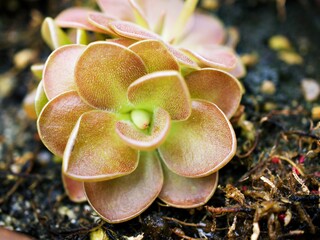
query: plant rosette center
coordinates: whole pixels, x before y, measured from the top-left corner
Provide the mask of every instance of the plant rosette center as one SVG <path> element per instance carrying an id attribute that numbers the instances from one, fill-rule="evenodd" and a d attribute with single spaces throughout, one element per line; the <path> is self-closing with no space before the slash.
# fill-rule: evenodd
<path id="1" fill-rule="evenodd" d="M 99 215 L 108 222 L 116 223 L 128 220 L 138 215 L 144 210 L 158 197 L 169 205 L 184 208 L 189 208 L 202 205 L 209 200 L 217 186 L 217 171 L 230 161 L 236 150 L 236 140 L 234 131 L 229 120 L 239 106 L 241 95 L 241 87 L 237 79 L 224 71 L 210 68 L 200 70 L 192 68 L 184 73 L 177 59 L 160 40 L 142 40 L 127 46 L 111 41 L 101 41 L 92 43 L 87 46 L 72 44 L 57 48 L 49 57 L 44 66 L 42 82 L 39 86 L 36 101 L 37 110 L 39 114 L 37 124 L 40 138 L 50 151 L 63 158 L 62 166 L 64 185 L 70 198 L 75 201 L 88 200 Z"/>
<path id="2" fill-rule="evenodd" d="M 139 109 L 135 110 L 132 110 L 130 114 L 132 122 L 134 123 L 136 127 L 142 130 L 148 129 L 150 125 L 152 119 L 151 115 L 148 111 Z"/>

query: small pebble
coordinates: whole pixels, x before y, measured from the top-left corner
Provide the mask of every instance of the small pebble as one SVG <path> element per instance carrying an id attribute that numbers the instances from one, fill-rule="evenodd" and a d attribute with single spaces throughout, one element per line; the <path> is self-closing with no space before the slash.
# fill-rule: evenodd
<path id="1" fill-rule="evenodd" d="M 27 94 L 23 101 L 23 109 L 26 114 L 28 118 L 33 119 L 37 119 L 37 115 L 35 109 L 35 103 L 36 89 L 34 89 L 34 90 Z"/>
<path id="2" fill-rule="evenodd" d="M 12 164 L 10 167 L 11 172 L 16 173 L 14 174 L 19 174 L 21 171 L 23 166 L 19 164 Z"/>
<path id="3" fill-rule="evenodd" d="M 14 74 L 11 72 L 6 72 L 8 73 L 1 74 L 0 77 L 0 98 L 3 98 L 9 96 L 9 95 L 12 91 L 15 85 L 16 80 Z"/>
<path id="4" fill-rule="evenodd" d="M 276 104 L 272 102 L 266 102 L 264 105 L 264 110 L 268 112 L 276 109 L 277 108 L 277 104 Z"/>
<path id="5" fill-rule="evenodd" d="M 47 165 L 51 160 L 51 154 L 49 152 L 45 151 L 41 151 L 41 153 L 40 151 L 36 158 L 39 163 L 44 166 L 45 165 Z"/>
<path id="6" fill-rule="evenodd" d="M 312 119 L 315 120 L 320 120 L 320 106 L 314 106 L 311 111 L 312 113 Z"/>
<path id="7" fill-rule="evenodd" d="M 67 216 L 70 219 L 74 219 L 76 218 L 75 214 L 72 210 L 65 206 L 62 206 L 58 208 L 58 210 L 59 214 L 63 216 Z"/>
<path id="8" fill-rule="evenodd" d="M 284 36 L 282 35 L 275 35 L 269 39 L 269 47 L 274 50 L 278 51 L 279 50 L 290 50 L 292 48 L 291 45 L 290 41 Z"/>
<path id="9" fill-rule="evenodd" d="M 257 53 L 247 53 L 249 54 L 244 54 L 240 57 L 242 62 L 245 66 L 249 66 L 249 67 L 253 66 L 257 64 L 259 60 L 259 57 Z"/>
<path id="10" fill-rule="evenodd" d="M 303 63 L 303 58 L 298 54 L 294 52 L 282 51 L 280 53 L 279 51 L 278 58 L 281 60 L 290 65 L 299 65 Z"/>
<path id="11" fill-rule="evenodd" d="M 240 125 L 243 131 L 242 130 L 242 135 L 243 135 L 248 139 L 252 141 L 255 139 L 255 128 L 253 123 L 247 120 L 243 120 L 245 121 L 242 121 Z"/>
<path id="12" fill-rule="evenodd" d="M 37 55 L 37 53 L 35 50 L 29 49 L 24 49 L 15 54 L 13 60 L 14 64 L 17 69 L 23 69 L 25 68 L 36 59 Z"/>
<path id="13" fill-rule="evenodd" d="M 320 86 L 318 82 L 313 79 L 303 79 L 301 84 L 302 90 L 305 100 L 311 102 L 317 100 L 320 94 Z"/>
<path id="14" fill-rule="evenodd" d="M 56 163 L 62 163 L 62 158 L 55 155 L 53 157 L 53 161 Z"/>
<path id="15" fill-rule="evenodd" d="M 89 205 L 85 205 L 84 208 L 85 211 L 87 212 L 91 212 L 92 210 L 92 209 Z"/>
<path id="16" fill-rule="evenodd" d="M 107 240 L 109 239 L 105 232 L 102 228 L 98 228 L 97 230 L 91 232 L 90 235 L 90 240 Z"/>
<path id="17" fill-rule="evenodd" d="M 2 170 L 2 171 L 6 169 L 7 167 L 6 163 L 4 162 L 0 162 L 0 170 Z M 1 156 L 2 156 L 2 155 L 1 154 Z"/>
<path id="18" fill-rule="evenodd" d="M 262 84 L 260 89 L 261 93 L 269 95 L 273 95 L 276 91 L 276 89 L 275 85 L 272 81 L 268 80 L 264 80 Z"/>
<path id="19" fill-rule="evenodd" d="M 217 10 L 215 9 L 219 8 L 219 1 L 217 0 L 205 0 L 201 1 L 201 6 L 206 9 L 209 10 Z"/>

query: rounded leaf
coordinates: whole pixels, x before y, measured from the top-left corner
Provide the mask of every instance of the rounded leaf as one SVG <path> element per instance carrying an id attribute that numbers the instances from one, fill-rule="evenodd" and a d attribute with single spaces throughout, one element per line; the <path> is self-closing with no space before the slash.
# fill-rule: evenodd
<path id="1" fill-rule="evenodd" d="M 146 74 L 146 68 L 140 57 L 130 50 L 118 44 L 109 42 L 96 42 L 89 45 L 78 60 L 75 70 L 75 80 L 79 94 L 83 99 L 91 105 L 101 109 L 118 110 L 128 105 L 126 94 L 128 86 L 137 79 Z"/>
<path id="2" fill-rule="evenodd" d="M 81 54 L 85 49 L 84 45 L 71 44 L 73 45 L 69 45 L 63 46 L 57 49 L 53 52 L 51 54 L 46 61 L 43 73 L 43 87 L 49 100 L 60 94 L 67 91 L 76 90 L 74 78 L 74 71 L 76 62 Z"/>
<path id="3" fill-rule="evenodd" d="M 206 203 L 211 197 L 214 193 L 216 189 L 218 182 L 218 171 L 208 176 L 199 178 L 187 178 L 176 174 L 171 171 L 163 164 L 162 164 L 164 176 L 164 182 L 163 187 L 159 195 L 160 199 L 169 205 L 180 208 L 192 208 L 200 206 Z"/>
<path id="4" fill-rule="evenodd" d="M 132 147 L 139 150 L 152 150 L 156 148 L 162 144 L 165 140 L 170 128 L 170 115 L 164 110 L 159 108 L 154 111 L 152 122 L 153 121 L 150 127 L 150 132 L 143 131 L 139 129 L 130 121 L 120 121 L 116 123 L 116 130 L 121 139 L 127 144 Z"/>
<path id="5" fill-rule="evenodd" d="M 67 195 L 71 201 L 76 202 L 82 202 L 86 200 L 86 194 L 85 196 L 84 186 L 83 182 L 76 181 L 70 178 L 64 174 L 62 172 L 62 179 L 63 185 Z"/>
<path id="6" fill-rule="evenodd" d="M 153 39 L 160 40 L 160 36 L 136 24 L 131 22 L 121 21 L 114 21 L 109 23 L 109 25 L 114 32 L 120 36 L 137 40 Z"/>
<path id="7" fill-rule="evenodd" d="M 179 47 L 188 49 L 195 50 L 203 45 L 213 45 L 222 44 L 225 38 L 225 31 L 223 26 L 220 20 L 211 15 L 206 14 L 201 12 L 195 12 L 194 15 L 192 28 L 189 31 L 177 44 Z"/>
<path id="8" fill-rule="evenodd" d="M 246 69 L 240 57 L 237 54 L 237 62 L 235 68 L 234 67 L 231 71 L 227 71 L 231 74 L 237 78 L 241 78 L 245 76 L 246 74 Z"/>
<path id="9" fill-rule="evenodd" d="M 37 122 L 38 132 L 41 139 L 45 146 L 53 153 L 58 156 L 62 156 L 70 134 L 76 123 L 79 117 L 84 113 L 93 109 L 92 107 L 84 103 L 79 96 L 76 91 L 71 91 L 59 95 L 51 100 L 43 109 L 40 114 Z"/>
<path id="10" fill-rule="evenodd" d="M 94 26 L 111 35 L 115 35 L 114 31 L 109 27 L 110 20 L 111 21 L 115 19 L 109 17 L 104 14 L 96 12 L 88 14 L 88 21 Z"/>
<path id="11" fill-rule="evenodd" d="M 240 103 L 242 95 L 241 86 L 238 80 L 230 74 L 227 73 L 221 70 L 213 69 L 202 69 L 191 73 L 185 77 L 192 99 L 203 99 L 215 103 L 225 114 L 229 119 L 235 113 Z"/>
<path id="12" fill-rule="evenodd" d="M 136 170 L 131 174 L 118 178 L 106 181 L 94 183 L 85 183 L 85 191 L 89 202 L 98 214 L 105 220 L 110 223 L 117 223 L 126 221 L 137 216 L 151 205 L 151 204 L 156 198 L 161 190 L 163 182 L 163 176 L 160 163 L 158 158 L 154 152 L 141 152 L 140 157 L 139 164 Z"/>
<path id="13" fill-rule="evenodd" d="M 158 35 L 144 28 L 143 28 L 136 24 L 130 22 L 120 21 L 114 21 L 109 24 L 113 31 L 120 36 L 127 38 L 138 40 L 146 40 L 148 39 L 157 40 L 161 41 L 161 37 Z M 193 68 L 197 68 L 197 63 L 190 58 L 184 53 L 169 44 L 164 43 L 166 46 L 171 53 L 177 60 L 180 63 L 186 66 Z"/>
<path id="14" fill-rule="evenodd" d="M 169 45 L 166 45 L 168 49 L 174 56 L 181 65 L 192 69 L 197 69 L 199 68 L 197 63 L 183 52 L 172 46 L 168 44 Z"/>
<path id="15" fill-rule="evenodd" d="M 210 45 L 203 45 L 196 49 L 198 50 L 192 50 L 188 48 L 181 48 L 180 50 L 182 51 L 195 61 L 196 61 L 199 66 L 204 67 L 210 67 L 217 68 L 229 71 L 230 70 L 234 69 L 236 67 L 237 59 L 235 54 L 232 49 L 230 49 L 225 47 L 214 45 L 216 46 Z"/>
<path id="16" fill-rule="evenodd" d="M 61 27 L 66 28 L 78 28 L 91 31 L 97 32 L 108 33 L 96 27 L 90 23 L 88 19 L 88 15 L 92 13 L 99 13 L 97 12 L 87 8 L 75 7 L 64 10 L 60 13 L 55 19 L 56 24 Z"/>
<path id="17" fill-rule="evenodd" d="M 164 44 L 157 40 L 142 40 L 130 46 L 129 48 L 141 57 L 145 64 L 149 73 L 157 71 L 168 70 L 174 70 L 179 71 L 179 66 L 177 61 L 174 57 L 168 50 Z"/>
<path id="18" fill-rule="evenodd" d="M 63 172 L 69 177 L 76 180 L 85 181 L 101 181 L 118 177 L 131 173 L 137 167 L 138 161 L 138 152 L 125 144 L 123 142 L 118 136 L 115 131 L 116 115 L 113 113 L 95 110 L 83 114 L 77 122 L 69 138 L 63 157 Z"/>
<path id="19" fill-rule="evenodd" d="M 109 39 L 105 40 L 108 42 L 115 43 L 121 45 L 125 47 L 128 47 L 136 42 L 136 40 L 125 38 L 114 38 L 113 39 Z"/>
<path id="20" fill-rule="evenodd" d="M 97 2 L 99 6 L 103 11 L 106 14 L 116 19 L 130 21 L 134 21 L 135 19 L 134 15 L 129 2 L 128 0 L 97 0 Z"/>
<path id="21" fill-rule="evenodd" d="M 156 107 L 160 107 L 164 109 L 169 113 L 172 120 L 185 120 L 190 116 L 191 112 L 191 104 L 190 95 L 186 84 L 179 72 L 173 71 L 159 71 L 144 76 L 139 79 L 131 84 L 128 89 L 128 100 L 138 108 L 145 109 L 151 111 Z"/>
<path id="22" fill-rule="evenodd" d="M 212 103 L 202 100 L 192 101 L 192 114 L 186 121 L 176 122 L 172 123 L 171 130 L 166 140 L 159 148 L 159 152 L 162 159 L 170 170 L 179 175 L 187 177 L 202 177 L 207 176 L 217 171 L 230 161 L 234 155 L 236 150 L 236 140 L 234 131 L 228 119 L 218 107 Z"/>

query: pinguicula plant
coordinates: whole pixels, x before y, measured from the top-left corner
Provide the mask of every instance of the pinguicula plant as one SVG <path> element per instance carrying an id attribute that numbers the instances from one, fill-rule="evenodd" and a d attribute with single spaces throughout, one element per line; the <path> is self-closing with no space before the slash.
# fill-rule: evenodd
<path id="1" fill-rule="evenodd" d="M 37 124 L 40 137 L 48 149 L 54 154 L 63 158 L 62 173 L 66 190 L 72 200 L 77 201 L 87 200 L 98 214 L 108 222 L 115 223 L 126 221 L 138 215 L 148 207 L 157 197 L 169 205 L 180 208 L 191 208 L 205 204 L 215 191 L 218 179 L 218 170 L 230 161 L 236 150 L 236 140 L 234 131 L 228 119 L 235 113 L 241 98 L 241 87 L 237 79 L 224 71 L 211 68 L 185 68 L 168 45 L 157 39 L 136 41 L 128 46 L 128 41 L 123 39 L 116 41 L 96 41 L 88 45 L 72 44 L 59 47 L 47 58 L 43 72 L 43 83 L 39 86 L 36 101 L 38 116 Z"/>
<path id="2" fill-rule="evenodd" d="M 222 24 L 217 18 L 195 9 L 197 4 L 198 0 L 133 0 L 96 0 L 102 12 L 100 12 L 85 8 L 76 7 L 68 9 L 60 13 L 55 19 L 57 25 L 64 28 L 75 28 L 104 33 L 112 37 L 122 38 L 126 38 L 129 46 L 133 41 L 151 39 L 162 41 L 173 55 L 177 58 L 180 63 L 191 66 L 212 67 L 222 69 L 231 73 L 237 77 L 242 77 L 245 73 L 245 69 L 233 49 L 224 46 L 226 34 Z"/>

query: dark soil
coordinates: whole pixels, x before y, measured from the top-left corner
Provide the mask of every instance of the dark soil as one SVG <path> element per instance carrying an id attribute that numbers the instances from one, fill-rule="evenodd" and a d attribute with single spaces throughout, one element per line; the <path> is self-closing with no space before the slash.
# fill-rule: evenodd
<path id="1" fill-rule="evenodd" d="M 89 239 L 92 231 L 102 229 L 110 239 L 123 239 L 144 234 L 145 239 L 192 239 L 196 238 L 211 239 L 250 239 L 258 224 L 260 230 L 259 239 L 320 239 L 320 200 L 319 196 L 320 186 L 320 125 L 316 125 L 319 119 L 311 116 L 311 111 L 319 104 L 319 98 L 314 101 L 306 101 L 301 88 L 301 81 L 307 77 L 320 82 L 320 1 L 287 1 L 285 8 L 277 8 L 276 1 L 259 1 L 255 0 L 233 1 L 223 1 L 215 12 L 228 27 L 237 27 L 241 36 L 237 50 L 240 55 L 248 54 L 257 57 L 258 61 L 248 68 L 247 76 L 241 79 L 246 90 L 242 102 L 245 115 L 233 121 L 238 138 L 238 153 L 230 163 L 220 171 L 220 185 L 212 199 L 202 208 L 185 210 L 168 207 L 157 201 L 139 217 L 125 223 L 113 225 L 102 222 L 88 204 L 76 204 L 71 202 L 64 193 L 60 176 L 61 168 L 59 161 L 53 157 L 39 141 L 34 120 L 28 120 L 22 108 L 22 102 L 26 94 L 36 86 L 37 82 L 28 70 L 31 63 L 44 61 L 50 52 L 41 39 L 39 28 L 44 16 L 53 16 L 73 3 L 78 4 L 82 1 L 63 0 L 58 2 L 51 0 L 14 0 L 0 2 L 0 175 L 0 226 L 24 233 L 36 239 Z M 271 37 L 281 34 L 288 38 L 292 45 L 292 51 L 304 59 L 301 64 L 290 64 L 278 58 L 279 52 L 270 49 L 268 43 Z M 29 62 L 21 67 L 14 64 L 14 55 L 22 49 L 32 49 L 34 55 Z M 275 93 L 271 94 L 261 91 L 261 87 L 267 79 L 276 87 Z M 84 1 L 89 5 L 94 1 Z"/>

